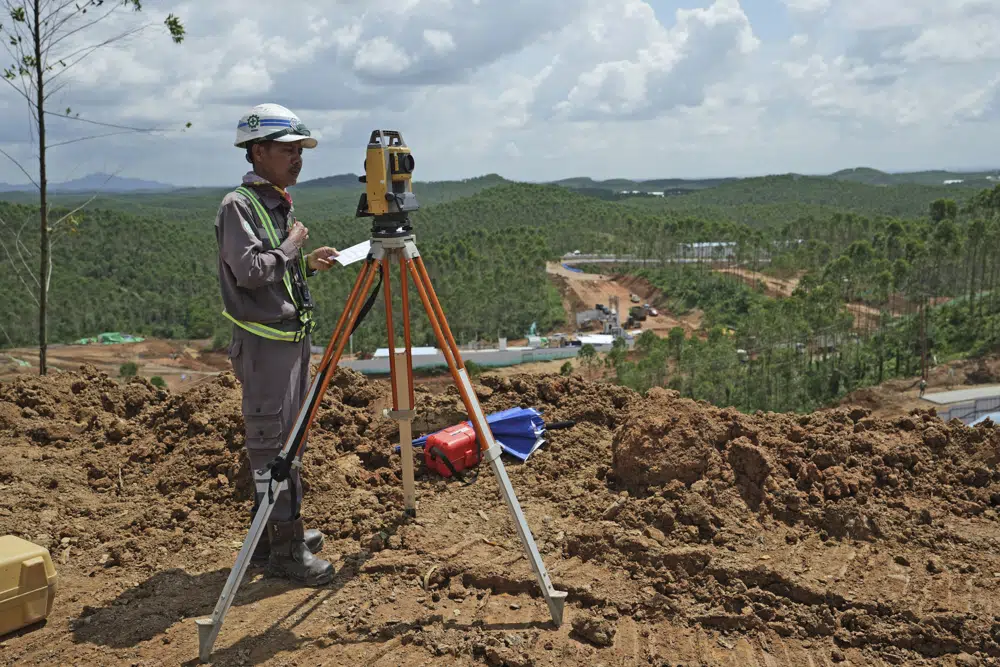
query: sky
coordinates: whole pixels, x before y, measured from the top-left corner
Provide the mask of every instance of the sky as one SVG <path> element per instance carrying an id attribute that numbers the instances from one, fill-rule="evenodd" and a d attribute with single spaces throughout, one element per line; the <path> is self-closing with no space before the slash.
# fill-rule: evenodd
<path id="1" fill-rule="evenodd" d="M 50 183 L 102 172 L 187 186 L 235 185 L 249 166 L 234 143 L 238 119 L 257 103 L 274 102 L 292 109 L 320 141 L 316 149 L 306 151 L 301 180 L 361 170 L 365 146 L 372 129 L 398 129 L 415 154 L 415 180 L 460 179 L 495 173 L 514 180 L 545 181 L 576 176 L 596 178 L 688 178 L 797 173 L 821 174 L 861 165 L 892 171 L 940 168 L 973 169 L 1000 167 L 1000 4 L 994 0 L 339 0 L 285 0 L 277 5 L 233 0 L 145 2 L 143 12 L 121 11 L 54 44 L 50 61 L 148 23 L 130 38 L 97 49 L 78 65 L 49 73 L 61 87 L 47 100 L 51 112 L 79 114 L 77 121 L 48 114 L 48 158 Z M 34 177 L 37 173 L 37 139 L 25 99 L 12 85 L 0 86 L 0 147 Z M 180 18 L 187 32 L 184 43 L 174 45 L 161 21 L 171 12 Z M 28 179 L 11 160 L 0 155 L 0 181 L 22 183 Z M 86 121 L 158 131 L 125 132 Z"/>

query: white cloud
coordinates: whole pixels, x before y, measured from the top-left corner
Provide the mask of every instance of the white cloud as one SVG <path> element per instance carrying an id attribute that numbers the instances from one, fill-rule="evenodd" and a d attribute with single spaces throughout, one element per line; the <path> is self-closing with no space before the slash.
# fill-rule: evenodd
<path id="1" fill-rule="evenodd" d="M 127 174 L 188 185 L 232 183 L 247 165 L 232 144 L 237 118 L 252 104 L 273 100 L 294 109 L 321 138 L 320 147 L 306 155 L 305 179 L 360 169 L 365 141 L 373 127 L 398 127 L 416 153 L 419 179 L 468 177 L 494 171 L 515 179 L 546 180 L 572 175 L 649 177 L 719 175 L 797 171 L 826 172 L 860 164 L 892 169 L 988 164 L 1000 153 L 1000 5 L 991 0 L 785 0 L 787 17 L 769 15 L 737 0 L 690 0 L 685 9 L 663 14 L 643 0 L 284 0 L 281 20 L 247 11 L 245 0 L 147 3 L 143 13 L 122 12 L 110 23 L 66 41 L 75 46 L 118 33 L 144 19 L 154 27 L 127 42 L 100 49 L 63 77 L 68 86 L 52 98 L 52 109 L 71 108 L 89 120 L 140 127 L 193 128 L 183 133 L 117 136 L 59 146 L 50 153 L 50 179 L 58 180 L 97 170 L 125 168 Z M 7 86 L 0 95 L 0 147 L 33 166 L 25 103 Z M 81 137 L 102 129 L 53 116 L 48 127 L 53 143 Z M 173 45 L 159 24 L 170 11 L 180 16 L 189 34 L 182 45 Z M 16 167 L 2 162 L 0 181 L 24 181 Z"/>
<path id="2" fill-rule="evenodd" d="M 578 120 L 593 119 L 619 120 L 631 117 L 651 118 L 669 113 L 677 107 L 696 106 L 703 101 L 706 86 L 735 74 L 743 60 L 757 48 L 759 42 L 753 34 L 746 16 L 736 0 L 718 0 L 706 8 L 676 11 L 674 26 L 659 24 L 651 7 L 641 0 L 627 0 L 619 3 L 609 3 L 589 17 L 586 31 L 566 31 L 564 40 L 556 44 L 561 53 L 579 53 L 579 57 L 563 59 L 549 77 L 547 98 L 540 100 L 541 112 L 551 111 L 555 118 Z"/>
<path id="3" fill-rule="evenodd" d="M 455 50 L 455 42 L 450 32 L 439 30 L 427 29 L 423 31 L 423 38 L 436 54 L 443 55 Z"/>
<path id="4" fill-rule="evenodd" d="M 353 65 L 356 72 L 360 74 L 375 76 L 399 74 L 410 67 L 411 61 L 407 54 L 394 44 L 385 36 L 377 36 L 361 44 L 355 54 Z"/>
<path id="5" fill-rule="evenodd" d="M 784 4 L 792 11 L 804 13 L 811 13 L 822 12 L 828 9 L 831 3 L 830 0 L 783 0 Z"/>

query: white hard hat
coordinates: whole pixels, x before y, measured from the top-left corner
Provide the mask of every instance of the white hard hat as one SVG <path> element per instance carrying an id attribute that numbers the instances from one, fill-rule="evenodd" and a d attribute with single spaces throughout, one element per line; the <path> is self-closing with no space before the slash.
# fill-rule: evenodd
<path id="1" fill-rule="evenodd" d="M 252 141 L 270 140 L 284 142 L 292 142 L 301 141 L 304 148 L 314 148 L 318 141 L 310 136 L 310 132 L 297 116 L 288 109 L 280 105 L 271 103 L 265 103 L 254 107 L 241 117 L 237 127 L 235 146 L 243 149 Z"/>

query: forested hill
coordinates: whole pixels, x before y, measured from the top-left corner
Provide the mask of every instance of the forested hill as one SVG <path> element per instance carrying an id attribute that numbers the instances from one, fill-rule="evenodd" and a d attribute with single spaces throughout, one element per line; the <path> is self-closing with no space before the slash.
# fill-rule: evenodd
<path id="1" fill-rule="evenodd" d="M 628 204 L 644 210 L 670 212 L 718 219 L 722 218 L 750 224 L 785 224 L 804 214 L 828 215 L 836 211 L 848 211 L 864 215 L 879 215 L 909 218 L 918 217 L 926 213 L 931 202 L 945 197 L 961 203 L 968 201 L 980 189 L 961 185 L 920 185 L 909 183 L 889 186 L 869 184 L 833 178 L 784 175 L 744 179 L 674 197 L 638 197 L 627 199 Z"/>
<path id="2" fill-rule="evenodd" d="M 927 186 L 958 185 L 982 189 L 992 187 L 1000 181 L 1000 169 L 970 172 L 955 172 L 940 170 L 933 170 L 914 172 L 892 173 L 864 167 L 858 167 L 838 171 L 828 175 L 787 174 L 788 177 L 852 182 L 868 185 L 900 185 L 909 184 Z M 748 182 L 753 183 L 760 179 L 754 178 L 713 178 L 691 179 L 674 178 L 639 180 L 622 179 L 595 180 L 587 177 L 564 178 L 551 183 L 571 188 L 590 191 L 603 190 L 611 192 L 634 191 L 645 193 L 656 191 L 695 191 L 730 183 Z"/>
<path id="3" fill-rule="evenodd" d="M 740 240 L 745 251 L 757 253 L 774 229 L 786 240 L 814 230 L 872 228 L 867 218 L 898 211 L 907 217 L 926 218 L 929 203 L 947 194 L 958 200 L 975 189 L 903 185 L 879 187 L 826 179 L 776 177 L 730 182 L 684 196 L 615 202 L 582 195 L 564 186 L 515 183 L 488 177 L 459 182 L 418 184 L 415 189 L 423 207 L 414 215 L 418 241 L 456 336 L 463 342 L 478 334 L 520 336 L 535 322 L 543 331 L 564 325 L 559 297 L 545 276 L 544 263 L 570 250 L 667 254 L 678 241 Z M 228 331 L 218 294 L 213 221 L 224 187 L 170 193 L 100 196 L 79 214 L 80 223 L 75 234 L 56 234 L 50 316 L 50 341 L 65 342 L 111 329 L 167 337 L 207 337 Z M 37 267 L 37 214 L 32 207 L 0 202 L 9 237 L 23 227 L 19 245 L 8 244 L 9 256 L 0 256 L 0 342 L 30 345 L 36 341 L 37 312 L 21 280 L 32 282 L 32 275 L 14 273 L 13 265 Z M 368 238 L 368 220 L 353 217 L 361 187 L 299 187 L 294 190 L 297 216 L 309 226 L 312 243 L 347 247 Z M 317 277 L 312 284 L 318 307 L 320 340 L 328 336 L 359 266 L 355 265 Z M 356 345 L 383 344 L 378 307 L 355 337 Z M 56 207 L 82 204 L 84 196 L 62 195 L 53 198 Z M 416 343 L 432 342 L 424 320 L 416 321 Z M 845 212 L 864 217 L 845 221 Z M 750 221 L 757 230 L 736 223 Z M 767 211 L 767 217 L 747 213 Z"/>
<path id="4" fill-rule="evenodd" d="M 221 192 L 177 198 L 155 195 L 110 199 L 116 210 L 89 208 L 82 211 L 77 232 L 58 235 L 53 246 L 54 265 L 49 322 L 52 342 L 65 342 L 110 329 L 168 337 L 205 337 L 228 330 L 218 297 L 213 222 Z M 559 187 L 510 183 L 486 189 L 475 195 L 442 204 L 427 205 L 414 215 L 418 241 L 455 334 L 463 341 L 479 333 L 521 336 L 535 321 L 542 330 L 560 325 L 564 316 L 559 297 L 546 278 L 544 262 L 583 243 L 587 248 L 612 247 L 616 238 L 627 238 L 633 228 L 653 229 L 660 217 L 586 197 Z M 354 194 L 318 189 L 295 194 L 297 215 L 309 224 L 311 241 L 344 248 L 369 238 L 369 220 L 354 218 Z M 0 265 L 0 284 L 11 287 L 0 292 L 4 339 L 17 344 L 35 343 L 35 308 L 9 261 Z M 328 336 L 360 265 L 352 265 L 315 278 L 312 290 L 318 304 L 320 338 Z M 0 216 L 14 230 L 37 217 L 29 206 L 1 203 Z M 356 344 L 379 337 L 379 308 L 355 339 Z M 36 225 L 25 224 L 21 239 L 25 253 L 37 248 Z M 416 323 L 417 342 L 430 343 L 429 330 L 422 320 Z"/>
<path id="5" fill-rule="evenodd" d="M 830 175 L 831 178 L 862 183 L 872 185 L 891 185 L 910 184 L 934 186 L 947 184 L 978 188 L 990 188 L 996 185 L 1000 179 L 1000 169 L 972 172 L 958 172 L 935 170 L 901 173 L 889 173 L 869 168 L 854 168 L 841 170 Z"/>
<path id="6" fill-rule="evenodd" d="M 56 194 L 49 196 L 53 205 L 72 208 L 89 203 L 88 208 L 119 211 L 137 215 L 168 217 L 189 217 L 201 219 L 214 214 L 221 199 L 232 187 L 179 188 L 170 192 L 124 194 L 114 193 L 92 193 Z M 319 211 L 323 213 L 346 216 L 354 213 L 364 187 L 354 175 L 340 175 L 302 182 L 289 190 L 297 207 L 306 210 L 311 215 Z M 485 189 L 508 182 L 495 174 L 482 177 L 457 181 L 416 182 L 413 187 L 422 206 L 439 204 L 474 195 Z M 0 193 L 3 200 L 37 206 L 37 194 L 26 192 Z"/>

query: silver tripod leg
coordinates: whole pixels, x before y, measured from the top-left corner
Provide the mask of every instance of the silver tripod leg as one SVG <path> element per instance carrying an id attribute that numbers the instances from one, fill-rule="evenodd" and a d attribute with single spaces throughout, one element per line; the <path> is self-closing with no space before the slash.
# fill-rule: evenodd
<path id="1" fill-rule="evenodd" d="M 226 615 L 235 598 L 239 586 L 249 565 L 251 557 L 264 531 L 277 499 L 287 488 L 289 480 L 285 479 L 278 484 L 273 494 L 273 501 L 269 501 L 266 492 L 254 517 L 249 533 L 239 553 L 211 617 L 196 620 L 199 638 L 199 660 L 204 663 L 209 662 L 213 647 Z M 293 428 L 289 434 L 280 456 L 285 457 L 292 448 L 295 438 L 302 428 L 307 415 L 310 411 L 323 374 L 318 373 L 314 378 Z M 292 463 L 293 468 L 299 467 L 300 461 L 297 456 Z"/>
<path id="2" fill-rule="evenodd" d="M 555 625 L 561 626 L 567 592 L 555 590 L 514 491 L 501 459 L 502 449 L 495 441 L 487 420 L 477 399 L 467 373 L 463 367 L 458 373 L 463 388 L 470 399 L 475 414 L 469 416 L 473 419 L 488 445 L 482 460 L 488 462 L 499 483 L 500 490 L 511 514 L 513 521 L 529 562 L 533 569 Z"/>

